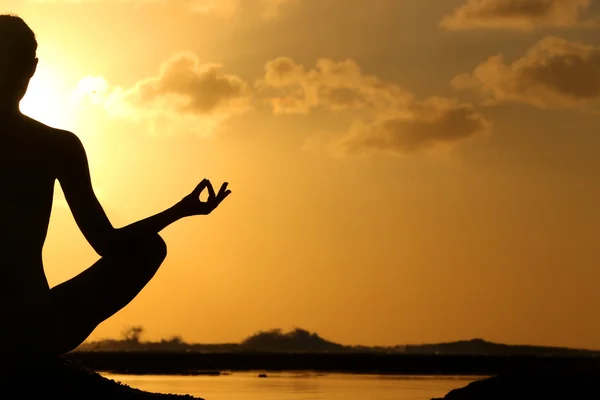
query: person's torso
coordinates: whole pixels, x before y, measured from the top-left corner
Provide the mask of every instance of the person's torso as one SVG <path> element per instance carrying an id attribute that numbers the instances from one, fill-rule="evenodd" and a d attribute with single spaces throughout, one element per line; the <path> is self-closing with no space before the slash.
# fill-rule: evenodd
<path id="1" fill-rule="evenodd" d="M 58 146 L 54 133 L 51 129 L 28 120 L 22 120 L 4 123 L 0 119 L 0 311 L 8 298 L 15 300 L 24 296 L 24 301 L 28 299 L 33 302 L 37 302 L 35 293 L 49 289 L 44 273 L 42 262 L 42 248 L 46 237 L 52 206 L 54 186 L 57 175 L 57 163 L 60 156 L 57 152 Z"/>

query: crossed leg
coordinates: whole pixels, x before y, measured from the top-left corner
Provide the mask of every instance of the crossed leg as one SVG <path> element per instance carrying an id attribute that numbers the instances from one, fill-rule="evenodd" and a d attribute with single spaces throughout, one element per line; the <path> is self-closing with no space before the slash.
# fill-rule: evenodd
<path id="1" fill-rule="evenodd" d="M 50 290 L 51 299 L 56 319 L 51 353 L 62 354 L 72 350 L 81 344 L 99 324 L 113 315 L 132 301 L 152 278 L 166 257 L 167 247 L 160 235 L 156 234 L 136 240 L 112 254 L 102 258 L 82 273 Z"/>

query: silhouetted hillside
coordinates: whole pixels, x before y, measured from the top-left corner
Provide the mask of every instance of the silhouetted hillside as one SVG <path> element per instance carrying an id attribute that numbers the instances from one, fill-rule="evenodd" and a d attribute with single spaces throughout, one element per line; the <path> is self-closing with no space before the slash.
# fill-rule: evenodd
<path id="1" fill-rule="evenodd" d="M 486 341 L 482 339 L 474 339 L 466 341 L 461 341 L 446 343 L 433 344 L 411 345 L 404 346 L 406 354 L 427 354 L 450 355 L 482 355 L 547 356 L 599 356 L 600 352 L 595 351 L 555 347 L 549 347 L 526 345 L 511 345 L 494 343 Z"/>
<path id="2" fill-rule="evenodd" d="M 563 356 L 594 357 L 600 356 L 600 352 L 596 351 L 555 347 L 547 347 L 527 345 L 511 345 L 494 343 L 479 339 L 433 344 L 386 346 L 347 346 L 324 339 L 317 334 L 298 328 L 286 333 L 279 329 L 258 332 L 239 343 L 207 344 L 189 344 L 179 337 L 153 342 L 139 340 L 144 330 L 139 327 L 133 327 L 123 333 L 123 339 L 119 340 L 111 339 L 85 343 L 75 351 L 133 351 L 174 352 L 223 353 L 253 352 L 272 353 L 372 353 L 422 355 L 453 355 L 478 356 L 482 355 L 497 356 Z"/>
<path id="3" fill-rule="evenodd" d="M 321 338 L 318 334 L 309 332 L 299 328 L 285 334 L 279 329 L 256 333 L 246 339 L 240 344 L 240 349 L 248 351 L 273 352 L 332 352 L 347 351 L 348 347 Z"/>

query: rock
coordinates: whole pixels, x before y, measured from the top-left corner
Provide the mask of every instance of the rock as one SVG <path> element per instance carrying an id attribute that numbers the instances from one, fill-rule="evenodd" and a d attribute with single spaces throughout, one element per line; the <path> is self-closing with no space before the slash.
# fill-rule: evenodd
<path id="1" fill-rule="evenodd" d="M 498 376 L 474 382 L 462 388 L 450 391 L 442 400 L 568 400 L 591 399 L 600 399 L 600 369 L 589 370 L 530 374 L 521 374 Z"/>
<path id="2" fill-rule="evenodd" d="M 54 399 L 69 400 L 73 399 L 100 400 L 168 400 L 199 399 L 191 396 L 155 394 L 142 391 L 103 377 L 79 364 L 59 358 L 40 360 L 29 360 L 16 363 L 4 364 L 0 373 L 0 399 L 13 400 L 33 400 Z"/>

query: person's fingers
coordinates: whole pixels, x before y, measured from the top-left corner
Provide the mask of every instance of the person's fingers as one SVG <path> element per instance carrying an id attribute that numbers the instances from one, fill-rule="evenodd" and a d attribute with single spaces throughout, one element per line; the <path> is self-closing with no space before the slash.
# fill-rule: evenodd
<path id="1" fill-rule="evenodd" d="M 208 200 L 206 201 L 211 201 L 215 199 L 216 195 L 215 194 L 214 189 L 210 181 L 208 179 L 206 185 L 206 186 L 208 190 L 209 194 Z"/>
<path id="2" fill-rule="evenodd" d="M 224 182 L 220 188 L 218 193 L 216 198 L 223 199 L 224 194 L 227 190 L 228 182 Z"/>
<path id="3" fill-rule="evenodd" d="M 207 179 L 203 179 L 196 187 L 193 191 L 192 194 L 195 196 L 199 197 L 202 191 L 206 188 L 209 183 Z"/>
<path id="4" fill-rule="evenodd" d="M 218 204 L 220 204 L 231 192 L 231 190 L 225 190 L 222 194 L 221 192 L 218 198 Z"/>

